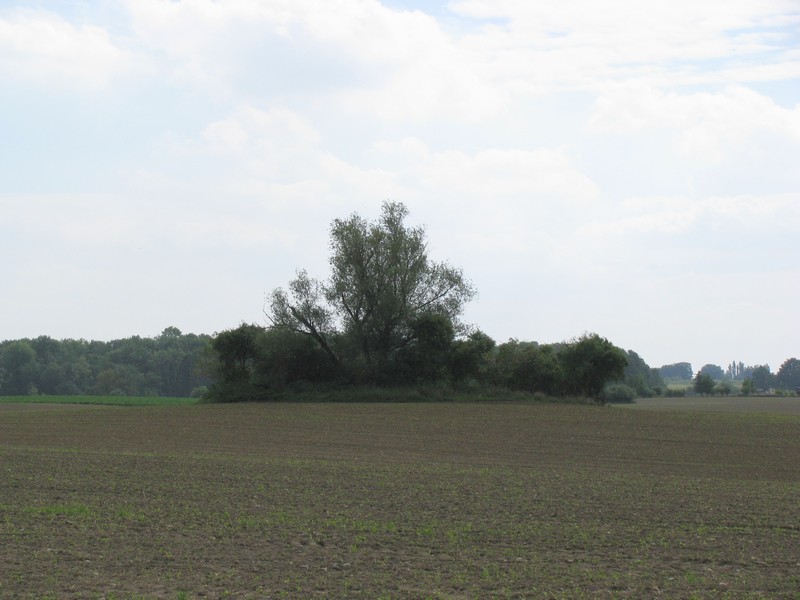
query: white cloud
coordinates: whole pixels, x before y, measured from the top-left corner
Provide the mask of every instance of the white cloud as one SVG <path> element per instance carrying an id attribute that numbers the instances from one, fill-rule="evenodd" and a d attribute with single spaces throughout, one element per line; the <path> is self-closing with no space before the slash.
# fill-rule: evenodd
<path id="1" fill-rule="evenodd" d="M 626 85 L 605 93 L 596 101 L 588 123 L 588 132 L 607 134 L 632 134 L 649 131 L 664 130 L 670 132 L 675 147 L 685 156 L 702 161 L 719 162 L 735 148 L 746 143 L 756 134 L 771 133 L 800 143 L 800 104 L 794 110 L 783 108 L 770 99 L 742 86 L 731 86 L 718 93 L 706 92 L 684 95 L 673 92 L 666 93 L 648 86 Z"/>
<path id="2" fill-rule="evenodd" d="M 729 56 L 733 50 L 738 54 L 759 53 L 779 36 L 781 32 L 755 33 L 751 30 L 757 27 L 791 27 L 800 21 L 796 5 L 789 0 L 740 0 L 736 2 L 721 0 L 677 0 L 667 3 L 644 3 L 633 0 L 566 0 L 558 2 L 529 2 L 525 0 L 465 0 L 450 3 L 450 7 L 461 15 L 482 19 L 506 19 L 505 31 L 516 38 L 526 38 L 542 48 L 555 49 L 573 48 L 608 52 L 608 56 L 620 62 L 644 63 L 677 58 L 695 60 Z"/>
<path id="3" fill-rule="evenodd" d="M 320 136 L 309 120 L 297 112 L 281 107 L 264 110 L 242 105 L 227 117 L 208 125 L 203 132 L 205 148 L 210 153 L 234 158 L 245 164 L 248 172 L 276 181 L 292 181 L 303 178 L 303 174 L 308 170 L 309 156 L 317 152 Z"/>
<path id="4" fill-rule="evenodd" d="M 116 75 L 137 68 L 131 55 L 113 43 L 107 31 L 100 27 L 88 24 L 76 26 L 52 13 L 20 10 L 0 19 L 0 72 L 4 71 L 15 78 L 32 81 L 41 85 L 93 90 L 109 86 Z"/>
<path id="5" fill-rule="evenodd" d="M 793 78 L 798 76 L 795 32 L 800 20 L 796 4 L 788 0 L 742 0 L 733 3 L 720 0 L 681 0 L 665 3 L 641 2 L 634 0 L 567 0 L 560 2 L 530 2 L 526 0 L 467 0 L 451 2 L 450 7 L 462 16 L 500 21 L 498 25 L 487 26 L 477 34 L 467 37 L 465 42 L 482 52 L 491 71 L 487 76 L 518 94 L 540 94 L 555 90 L 602 90 L 609 82 L 636 82 L 654 85 L 719 82 Z"/>
<path id="6" fill-rule="evenodd" d="M 0 209 L 4 215 L 8 215 L 3 224 L 7 231 L 24 232 L 26 239 L 36 240 L 36 245 L 55 247 L 64 244 L 77 248 L 113 251 L 125 250 L 133 251 L 154 247 L 191 247 L 197 244 L 235 248 L 265 247 L 289 242 L 294 236 L 272 223 L 265 211 L 254 207 L 231 214 L 231 204 L 224 202 L 202 206 L 195 203 L 166 202 L 156 198 L 140 198 L 117 195 L 81 194 L 43 194 L 39 195 L 0 195 Z"/>
<path id="7" fill-rule="evenodd" d="M 598 194 L 593 182 L 577 169 L 564 149 L 537 148 L 532 150 L 506 149 L 493 149 L 480 151 L 474 154 L 453 150 L 434 154 L 419 168 L 422 179 L 431 185 L 456 193 L 482 199 L 523 198 L 575 203 L 581 203 L 594 198 Z"/>
<path id="8" fill-rule="evenodd" d="M 202 172 L 195 176 L 195 186 L 201 194 L 246 199 L 250 202 L 262 203 L 279 212 L 283 210 L 316 212 L 322 206 L 335 204 L 351 211 L 354 206 L 371 205 L 383 198 L 404 196 L 402 187 L 395 180 L 395 174 L 390 170 L 361 166 L 340 157 L 326 148 L 325 140 L 309 118 L 297 111 L 278 106 L 265 110 L 242 104 L 224 117 L 205 126 L 197 136 L 171 145 L 167 150 L 171 159 L 163 166 L 161 175 L 148 174 L 147 180 L 166 181 L 179 177 L 184 165 L 200 163 Z"/>
<path id="9" fill-rule="evenodd" d="M 261 2 L 254 0 L 161 2 L 157 0 L 127 0 L 138 38 L 156 56 L 166 56 L 163 69 L 178 79 L 202 82 L 211 92 L 235 98 L 243 92 L 270 90 L 288 97 L 311 86 L 349 115 L 367 115 L 394 122 L 432 119 L 475 122 L 506 115 L 515 101 L 555 90 L 604 90 L 610 82 L 636 82 L 649 85 L 779 79 L 796 76 L 800 67 L 789 33 L 800 21 L 790 2 L 783 0 L 724 2 L 717 0 L 675 2 L 656 4 L 622 0 L 605 1 L 531 2 L 521 0 L 452 2 L 448 7 L 467 21 L 450 20 L 448 27 L 421 11 L 392 10 L 373 0 L 338 2 L 303 0 Z M 467 25 L 471 19 L 500 19 L 500 24 Z M 722 61 L 709 69 L 706 61 Z"/>
<path id="10" fill-rule="evenodd" d="M 701 224 L 735 228 L 740 234 L 742 230 L 757 229 L 765 233 L 800 229 L 800 194 L 787 194 L 783 195 L 760 197 L 747 196 L 729 197 L 712 197 L 697 199 L 683 197 L 663 198 L 639 198 L 627 200 L 622 206 L 621 214 L 614 218 L 589 222 L 579 228 L 578 235 L 596 238 L 607 238 L 656 234 L 671 235 L 684 233 Z"/>
<path id="11" fill-rule="evenodd" d="M 343 2 L 322 2 L 318 0 L 298 0 L 266 3 L 244 0 L 222 3 L 201 0 L 167 3 L 154 0 L 132 0 L 127 3 L 140 39 L 157 52 L 166 52 L 170 62 L 166 69 L 178 78 L 198 81 L 213 87 L 218 94 L 220 86 L 235 94 L 234 88 L 251 85 L 236 79 L 242 62 L 253 66 L 262 85 L 268 86 L 273 80 L 279 83 L 281 93 L 289 94 L 310 84 L 297 74 L 286 73 L 285 63 L 295 66 L 298 71 L 313 71 L 331 82 L 325 91 L 331 93 L 340 109 L 391 119 L 465 118 L 472 119 L 495 114 L 504 108 L 503 94 L 491 80 L 481 75 L 474 64 L 475 56 L 461 47 L 442 29 L 434 18 L 421 12 L 390 10 L 374 0 Z M 308 46 L 317 46 L 319 53 L 313 57 L 302 49 Z M 321 53 L 327 55 L 327 64 L 319 63 Z"/>

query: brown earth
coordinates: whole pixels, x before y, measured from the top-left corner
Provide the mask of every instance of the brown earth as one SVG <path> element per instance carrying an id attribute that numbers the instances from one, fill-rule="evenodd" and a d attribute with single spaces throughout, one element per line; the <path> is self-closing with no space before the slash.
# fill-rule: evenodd
<path id="1" fill-rule="evenodd" d="M 614 405 L 619 407 L 646 410 L 662 410 L 690 412 L 713 412 L 778 414 L 800 416 L 800 397 L 794 396 L 700 396 L 681 398 L 668 398 L 658 397 L 638 399 L 634 402 Z"/>
<path id="2" fill-rule="evenodd" d="M 644 412 L 582 406 L 490 404 L 263 404 L 146 408 L 42 406 L 0 412 L 0 598 L 649 598 L 800 598 L 800 419 L 786 416 Z"/>

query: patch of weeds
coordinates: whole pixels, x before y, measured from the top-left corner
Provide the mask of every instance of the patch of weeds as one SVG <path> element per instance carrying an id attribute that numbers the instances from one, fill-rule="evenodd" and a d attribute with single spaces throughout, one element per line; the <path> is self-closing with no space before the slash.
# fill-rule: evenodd
<path id="1" fill-rule="evenodd" d="M 256 529 L 261 527 L 264 523 L 264 521 L 255 517 L 243 516 L 237 517 L 236 523 L 241 527 L 247 529 Z"/>
<path id="2" fill-rule="evenodd" d="M 144 513 L 133 508 L 128 506 L 124 506 L 117 511 L 117 517 L 124 520 L 129 521 L 134 521 L 143 522 L 147 520 Z"/>

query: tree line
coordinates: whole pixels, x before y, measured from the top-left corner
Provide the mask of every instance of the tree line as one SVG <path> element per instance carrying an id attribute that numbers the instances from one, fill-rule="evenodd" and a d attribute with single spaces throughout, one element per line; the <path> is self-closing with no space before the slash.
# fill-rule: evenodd
<path id="1" fill-rule="evenodd" d="M 379 220 L 369 221 L 356 214 L 332 222 L 330 232 L 329 278 L 320 281 L 301 269 L 285 288 L 277 288 L 268 295 L 264 308 L 268 326 L 247 323 L 212 335 L 185 335 L 169 326 L 157 338 L 134 337 L 107 342 L 54 339 L 47 337 L 0 342 L 0 395 L 47 394 L 99 394 L 185 396 L 202 394 L 214 401 L 256 400 L 283 397 L 296 392 L 410 387 L 483 393 L 514 391 L 557 397 L 587 397 L 602 401 L 622 401 L 668 393 L 667 379 L 692 380 L 692 365 L 686 362 L 651 369 L 637 353 L 619 348 L 598 334 L 590 333 L 554 345 L 513 339 L 501 344 L 460 319 L 465 307 L 478 293 L 459 268 L 429 258 L 425 228 L 407 225 L 408 209 L 401 203 L 385 202 Z M 732 362 L 727 375 L 743 378 L 755 390 L 793 382 L 798 370 L 790 359 L 774 377 L 765 365 L 749 368 Z M 725 374 L 720 367 L 705 365 L 699 374 L 711 377 Z"/>
<path id="2" fill-rule="evenodd" d="M 721 366 L 713 364 L 705 364 L 694 374 L 690 363 L 678 363 L 662 366 L 658 371 L 667 380 L 691 381 L 694 391 L 701 394 L 717 393 L 727 395 L 735 390 L 733 382 L 738 382 L 738 389 L 743 395 L 768 392 L 774 390 L 787 393 L 800 393 L 800 361 L 796 358 L 789 358 L 782 363 L 777 372 L 773 373 L 768 364 L 747 366 L 743 363 L 734 361 L 724 370 Z"/>
<path id="3" fill-rule="evenodd" d="M 460 320 L 464 307 L 478 292 L 457 267 L 429 258 L 425 228 L 405 224 L 409 210 L 401 203 L 385 202 L 379 220 L 369 221 L 356 214 L 332 222 L 330 230 L 330 275 L 325 281 L 314 278 L 301 268 L 286 288 L 277 288 L 268 295 L 265 310 L 269 326 L 244 324 L 216 335 L 210 344 L 218 358 L 218 382 L 210 389 L 212 399 L 233 400 L 266 398 L 297 390 L 354 386 L 381 387 L 435 386 L 468 391 L 498 389 L 538 393 L 554 397 L 589 397 L 601 399 L 609 392 L 627 397 L 656 394 L 663 386 L 663 379 L 636 354 L 622 350 L 593 332 L 562 343 L 544 344 L 514 340 L 499 344 L 479 329 Z M 610 382 L 618 382 L 617 389 L 608 389 Z"/>
<path id="4" fill-rule="evenodd" d="M 0 395 L 109 395 L 186 397 L 202 393 L 211 381 L 209 363 L 215 359 L 209 354 L 211 335 L 184 334 L 176 327 L 167 327 L 157 338 L 144 338 L 137 336 L 104 342 L 68 339 L 57 340 L 47 336 L 0 342 Z"/>

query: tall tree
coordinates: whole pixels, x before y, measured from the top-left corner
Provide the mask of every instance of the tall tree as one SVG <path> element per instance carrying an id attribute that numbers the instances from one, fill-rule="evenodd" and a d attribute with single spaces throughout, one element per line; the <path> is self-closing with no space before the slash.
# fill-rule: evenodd
<path id="1" fill-rule="evenodd" d="M 777 384 L 784 390 L 800 390 L 800 361 L 796 358 L 790 358 L 783 362 L 776 375 Z"/>
<path id="2" fill-rule="evenodd" d="M 662 377 L 668 379 L 692 380 L 693 376 L 693 370 L 691 364 L 687 362 L 676 363 L 667 365 L 663 365 L 659 370 Z"/>
<path id="3" fill-rule="evenodd" d="M 725 373 L 722 368 L 718 365 L 712 364 L 707 364 L 700 368 L 702 369 L 698 372 L 709 375 L 713 380 L 717 381 L 721 380 L 725 377 Z"/>
<path id="4" fill-rule="evenodd" d="M 211 342 L 211 346 L 218 356 L 221 379 L 226 383 L 245 383 L 249 381 L 258 352 L 257 338 L 264 331 L 261 327 L 251 324 L 242 323 L 238 328 L 217 333 Z"/>
<path id="5" fill-rule="evenodd" d="M 465 304 L 476 295 L 475 289 L 464 277 L 461 270 L 444 263 L 432 262 L 428 256 L 425 228 L 405 226 L 408 210 L 402 203 L 385 202 L 378 221 L 370 222 L 356 214 L 332 222 L 330 234 L 330 278 L 324 283 L 311 278 L 302 269 L 290 284 L 288 293 L 279 288 L 271 294 L 267 315 L 274 327 L 285 327 L 312 337 L 335 363 L 347 365 L 356 377 L 379 383 L 390 373 L 399 353 L 415 341 L 421 329 L 414 326 L 426 314 L 444 317 L 459 331 L 458 319 Z"/>
<path id="6" fill-rule="evenodd" d="M 775 375 L 771 373 L 769 365 L 756 365 L 753 369 L 751 376 L 752 386 L 754 391 L 768 391 L 775 385 Z"/>
<path id="7" fill-rule="evenodd" d="M 31 393 L 37 393 L 36 384 L 40 368 L 36 353 L 29 340 L 24 339 L 12 342 L 4 347 L 0 356 L 0 365 L 5 371 L 2 393 L 6 395 L 23 395 Z"/>
<path id="8" fill-rule="evenodd" d="M 627 357 L 625 351 L 613 345 L 606 339 L 596 334 L 587 334 L 565 345 L 559 355 L 560 360 L 567 375 L 567 392 L 571 394 L 598 397 L 604 386 L 608 383 L 622 379 L 624 375 L 624 370 L 627 365 Z"/>
<path id="9" fill-rule="evenodd" d="M 693 381 L 693 387 L 696 392 L 703 395 L 712 394 L 715 386 L 715 381 L 711 374 L 706 372 L 700 371 Z"/>

